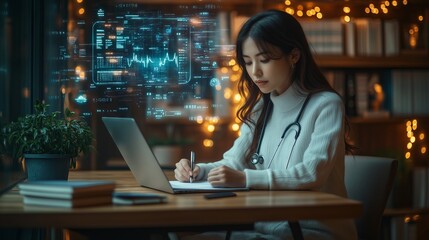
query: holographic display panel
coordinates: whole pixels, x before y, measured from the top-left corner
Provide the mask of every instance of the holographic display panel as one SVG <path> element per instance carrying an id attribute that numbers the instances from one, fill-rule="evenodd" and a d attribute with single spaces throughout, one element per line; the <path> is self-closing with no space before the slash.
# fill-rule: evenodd
<path id="1" fill-rule="evenodd" d="M 202 5 L 198 6 L 181 6 L 173 10 L 160 10 L 148 9 L 138 4 L 119 4 L 107 11 L 102 8 L 97 9 L 96 17 L 90 24 L 91 33 L 90 56 L 84 55 L 87 51 L 83 46 L 79 46 L 79 57 L 73 62 L 78 65 L 88 64 L 88 57 L 91 71 L 85 75 L 89 85 L 88 89 L 81 89 L 74 98 L 76 103 L 82 105 L 91 105 L 90 110 L 82 113 L 84 115 L 102 115 L 111 114 L 132 115 L 139 114 L 141 118 L 158 120 L 176 118 L 192 120 L 198 116 L 210 114 L 214 108 L 222 108 L 222 104 L 213 102 L 215 89 L 220 82 L 216 74 L 221 46 L 222 31 L 229 31 L 220 28 L 216 9 Z"/>

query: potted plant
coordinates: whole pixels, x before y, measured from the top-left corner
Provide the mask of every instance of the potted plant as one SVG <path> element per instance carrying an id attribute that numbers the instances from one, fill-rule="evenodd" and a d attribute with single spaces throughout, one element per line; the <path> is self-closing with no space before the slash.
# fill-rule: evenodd
<path id="1" fill-rule="evenodd" d="M 38 101 L 35 105 L 35 113 L 28 115 L 6 125 L 3 129 L 0 137 L 3 138 L 2 144 L 3 152 L 8 153 L 13 159 L 25 160 L 25 168 L 27 172 L 28 180 L 68 179 L 69 168 L 76 166 L 76 159 L 81 153 L 86 154 L 90 149 L 92 145 L 93 135 L 89 126 L 82 119 L 74 118 L 75 113 L 71 111 L 67 108 L 64 113 L 64 117 L 60 117 L 59 112 L 47 112 L 47 104 Z"/>

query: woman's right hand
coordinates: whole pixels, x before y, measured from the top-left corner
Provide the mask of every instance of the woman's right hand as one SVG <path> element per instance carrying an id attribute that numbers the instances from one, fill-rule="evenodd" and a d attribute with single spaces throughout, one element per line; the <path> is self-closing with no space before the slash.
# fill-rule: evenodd
<path id="1" fill-rule="evenodd" d="M 190 180 L 190 178 L 192 175 L 194 180 L 197 177 L 200 170 L 200 168 L 196 165 L 195 165 L 193 173 L 190 166 L 190 160 L 183 158 L 180 161 L 175 164 L 176 167 L 174 171 L 176 180 L 180 181 L 181 182 L 189 182 Z"/>

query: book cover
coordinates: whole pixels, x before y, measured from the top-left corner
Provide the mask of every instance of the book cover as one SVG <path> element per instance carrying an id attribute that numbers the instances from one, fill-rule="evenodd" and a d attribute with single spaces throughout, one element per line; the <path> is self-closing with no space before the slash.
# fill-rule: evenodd
<path id="1" fill-rule="evenodd" d="M 107 195 L 111 196 L 113 192 L 113 190 L 98 190 L 89 192 L 75 193 L 63 193 L 51 192 L 39 191 L 23 190 L 19 190 L 19 193 L 24 196 L 41 197 L 45 198 L 64 199 L 70 199 L 68 200 L 79 198 L 86 198 L 98 196 L 103 196 Z"/>
<path id="2" fill-rule="evenodd" d="M 22 195 L 42 197 L 51 198 L 68 199 L 84 197 L 92 196 L 107 195 L 112 193 L 115 187 L 115 183 L 112 181 L 78 180 L 67 181 L 65 180 L 51 180 L 49 181 L 34 181 L 22 183 L 18 185 L 19 190 Z"/>
<path id="3" fill-rule="evenodd" d="M 349 116 L 357 116 L 356 107 L 356 88 L 355 75 L 351 73 L 347 73 L 345 79 L 345 106 L 346 114 Z"/>
<path id="4" fill-rule="evenodd" d="M 354 19 L 356 29 L 357 41 L 356 43 L 357 47 L 357 54 L 360 56 L 381 56 L 382 54 L 382 23 L 380 19 L 361 18 L 357 19 Z"/>
<path id="5" fill-rule="evenodd" d="M 356 115 L 361 116 L 366 112 L 369 110 L 369 101 L 368 97 L 369 91 L 369 81 L 370 75 L 365 72 L 359 72 L 355 74 L 355 97 L 356 111 Z"/>
<path id="6" fill-rule="evenodd" d="M 394 19 L 392 20 L 385 20 L 384 23 L 384 46 L 385 56 L 391 56 L 398 55 L 400 51 L 400 40 L 399 42 L 400 36 L 400 29 L 398 20 Z"/>
<path id="7" fill-rule="evenodd" d="M 127 192 L 117 192 L 113 193 L 113 204 L 122 205 L 131 205 L 150 204 L 167 202 L 167 197 L 162 195 L 149 193 Z"/>
<path id="8" fill-rule="evenodd" d="M 424 209 L 428 208 L 429 204 L 429 168 L 425 167 L 415 167 L 412 171 L 412 201 L 413 199 L 412 207 L 416 209 Z"/>
<path id="9" fill-rule="evenodd" d="M 325 54 L 340 55 L 344 54 L 343 43 L 343 27 L 341 22 L 336 20 L 326 20 L 326 19 L 322 21 L 302 20 L 300 22 L 305 33 L 308 41 L 312 50 L 318 54 Z"/>
<path id="10" fill-rule="evenodd" d="M 396 116 L 404 116 L 408 115 L 413 114 L 413 94 L 412 85 L 413 79 L 412 70 L 392 70 L 392 114 Z"/>
<path id="11" fill-rule="evenodd" d="M 354 23 L 350 22 L 346 23 L 345 24 L 345 45 L 346 55 L 352 57 L 356 56 L 356 29 Z"/>
<path id="12" fill-rule="evenodd" d="M 23 195 L 23 201 L 25 205 L 32 205 L 52 207 L 73 208 L 92 206 L 101 205 L 107 205 L 112 203 L 112 194 L 108 195 L 83 198 L 69 199 L 48 198 L 31 196 Z"/>
<path id="13" fill-rule="evenodd" d="M 416 70 L 411 70 L 411 76 L 412 80 L 410 84 L 412 89 L 412 100 L 413 110 L 412 114 L 419 116 L 424 116 L 429 114 L 429 106 L 428 108 L 429 96 L 428 92 L 429 86 L 429 71 L 425 70 Z"/>

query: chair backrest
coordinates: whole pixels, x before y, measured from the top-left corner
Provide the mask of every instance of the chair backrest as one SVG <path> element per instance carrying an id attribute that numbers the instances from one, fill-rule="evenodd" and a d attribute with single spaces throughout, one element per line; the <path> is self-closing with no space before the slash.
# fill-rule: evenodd
<path id="1" fill-rule="evenodd" d="M 356 221 L 356 225 L 359 239 L 379 239 L 381 227 L 381 223 L 382 215 L 386 205 L 393 184 L 397 169 L 398 161 L 394 159 L 370 156 L 353 156 L 347 155 L 345 158 L 345 183 L 349 198 L 362 202 L 363 206 L 363 214 Z"/>

